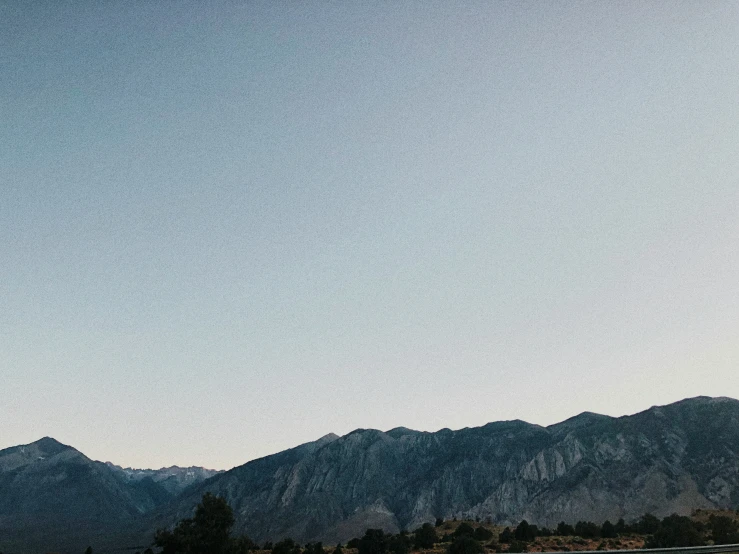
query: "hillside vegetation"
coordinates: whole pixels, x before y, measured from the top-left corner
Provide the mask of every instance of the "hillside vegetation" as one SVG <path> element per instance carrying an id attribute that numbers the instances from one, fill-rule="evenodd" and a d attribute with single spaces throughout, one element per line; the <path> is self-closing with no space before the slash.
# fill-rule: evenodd
<path id="1" fill-rule="evenodd" d="M 648 513 L 630 524 L 621 519 L 614 524 L 608 521 L 599 524 L 580 520 L 573 525 L 561 521 L 554 529 L 539 527 L 524 520 L 514 527 L 504 528 L 480 521 L 445 521 L 438 519 L 434 525 L 427 523 L 412 532 L 402 531 L 396 534 L 386 533 L 379 529 L 367 529 L 364 534 L 349 541 L 345 547 L 339 544 L 327 550 L 321 542 L 309 543 L 302 546 L 291 538 L 260 546 L 245 535 L 231 536 L 234 520 L 233 511 L 224 499 L 206 493 L 196 510 L 194 518 L 182 520 L 171 530 L 160 529 L 155 536 L 155 546 L 162 549 L 162 554 L 246 554 L 250 552 L 266 554 L 408 554 L 413 551 L 428 554 L 483 554 L 487 551 L 499 553 L 542 552 L 684 547 L 711 544 L 739 544 L 739 512 L 697 512 L 691 517 L 672 515 L 660 519 Z"/>

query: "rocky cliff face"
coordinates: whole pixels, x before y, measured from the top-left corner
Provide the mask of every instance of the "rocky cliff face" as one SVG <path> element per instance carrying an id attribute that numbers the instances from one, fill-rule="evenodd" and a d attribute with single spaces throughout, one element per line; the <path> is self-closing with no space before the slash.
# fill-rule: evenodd
<path id="1" fill-rule="evenodd" d="M 561 521 L 634 519 L 646 512 L 661 516 L 676 512 L 684 515 L 696 508 L 739 508 L 739 400 L 696 398 L 621 418 L 585 413 L 547 428 L 519 421 L 497 422 L 476 428 L 430 433 L 398 428 L 386 432 L 360 429 L 341 437 L 334 435 L 243 465 L 199 483 L 187 484 L 188 470 L 129 470 L 91 460 L 79 452 L 52 439 L 0 451 L 0 550 L 7 552 L 78 552 L 93 543 L 97 552 L 127 544 L 143 551 L 152 542 L 154 530 L 190 516 L 206 490 L 225 497 L 236 511 L 236 529 L 261 542 L 290 536 L 301 542 L 320 540 L 330 543 L 361 535 L 367 527 L 381 527 L 388 531 L 411 529 L 439 517 L 479 517 L 511 525 L 523 519 L 550 527 Z M 160 486 L 174 473 L 179 475 L 182 493 Z M 208 474 L 195 471 L 191 477 L 198 479 Z"/>
<path id="2" fill-rule="evenodd" d="M 617 419 L 588 413 L 546 428 L 519 421 L 499 422 L 476 428 L 428 433 L 399 428 L 386 432 L 359 429 L 341 438 L 334 436 L 246 464 L 211 479 L 158 514 L 158 524 L 188 516 L 204 491 L 210 491 L 226 497 L 236 512 L 238 529 L 259 541 L 290 536 L 298 540 L 344 541 L 363 532 L 368 527 L 381 527 L 389 531 L 411 529 L 437 517 L 482 517 L 498 523 L 514 524 L 523 519 L 543 525 L 555 525 L 559 521 L 631 519 L 648 512 L 661 516 L 676 512 L 684 515 L 696 508 L 739 507 L 739 402 L 731 399 L 696 398 Z"/>

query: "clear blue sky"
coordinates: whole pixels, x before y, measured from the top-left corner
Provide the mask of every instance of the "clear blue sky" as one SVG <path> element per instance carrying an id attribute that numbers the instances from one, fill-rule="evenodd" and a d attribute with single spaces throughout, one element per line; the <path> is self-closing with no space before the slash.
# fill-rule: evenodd
<path id="1" fill-rule="evenodd" d="M 140 467 L 188 463 L 224 469 L 332 432 L 342 434 L 359 427 L 457 428 L 516 418 L 547 425 L 587 410 L 619 416 L 698 394 L 739 396 L 739 2 L 113 2 L 0 1 L 0 449 L 50 435 L 98 459 Z"/>

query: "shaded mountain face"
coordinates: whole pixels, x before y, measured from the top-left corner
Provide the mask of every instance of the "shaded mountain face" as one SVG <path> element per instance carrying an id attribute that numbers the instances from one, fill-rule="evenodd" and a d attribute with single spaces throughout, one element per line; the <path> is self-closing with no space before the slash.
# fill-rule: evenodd
<path id="1" fill-rule="evenodd" d="M 633 519 L 647 512 L 662 516 L 672 513 L 687 514 L 697 508 L 739 508 L 739 402 L 731 399 L 695 398 L 621 418 L 585 413 L 547 428 L 518 421 L 492 423 L 482 427 L 426 433 L 400 428 L 387 432 L 360 429 L 342 437 L 331 436 L 272 456 L 256 460 L 210 479 L 172 503 L 154 512 L 156 526 L 168 525 L 189 515 L 206 490 L 225 497 L 235 510 L 238 530 L 257 540 L 275 540 L 289 536 L 301 542 L 319 540 L 330 543 L 361 535 L 367 527 L 381 527 L 391 532 L 413 528 L 439 517 L 478 517 L 502 524 L 515 524 L 523 519 L 551 527 L 560 521 Z"/>
<path id="2" fill-rule="evenodd" d="M 8 552 L 27 552 L 46 551 L 50 548 L 61 550 L 68 546 L 70 550 L 83 551 L 91 537 L 117 533 L 123 523 L 133 521 L 162 504 L 173 500 L 181 484 L 168 489 L 165 474 L 146 475 L 135 479 L 127 478 L 124 471 L 90 459 L 75 449 L 48 437 L 30 444 L 0 450 L 0 550 Z M 183 484 L 189 479 L 193 485 L 208 474 L 193 470 L 191 475 L 183 474 L 181 480 Z"/>
<path id="3" fill-rule="evenodd" d="M 0 516 L 61 516 L 72 521 L 81 517 L 94 517 L 101 520 L 125 518 L 153 509 L 156 504 L 147 494 L 136 487 L 128 486 L 117 478 L 105 465 L 91 460 L 75 449 L 47 437 L 34 443 L 0 451 Z"/>

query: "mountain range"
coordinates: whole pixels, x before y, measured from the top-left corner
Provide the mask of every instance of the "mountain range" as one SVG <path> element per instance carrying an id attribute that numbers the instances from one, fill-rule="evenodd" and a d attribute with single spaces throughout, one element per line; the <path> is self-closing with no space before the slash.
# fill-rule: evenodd
<path id="1" fill-rule="evenodd" d="M 0 451 L 0 550 L 6 553 L 58 551 L 78 552 L 91 543 L 97 552 L 144 548 L 151 543 L 155 528 L 167 527 L 190 515 L 205 491 L 225 497 L 234 509 L 237 533 L 245 533 L 260 542 L 289 536 L 299 541 L 343 542 L 374 526 L 395 532 L 440 518 L 479 518 L 502 524 L 514 524 L 523 519 L 550 527 L 560 521 L 634 519 L 648 512 L 658 515 L 687 514 L 698 508 L 739 508 L 739 400 L 699 397 L 617 418 L 587 412 L 547 428 L 517 420 L 490 423 L 482 427 L 422 432 L 400 427 L 386 432 L 361 428 L 341 437 L 334 434 L 220 473 L 200 468 L 168 468 L 160 470 L 133 470 L 91 460 L 81 453 L 50 438 Z"/>

